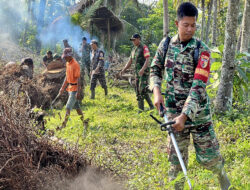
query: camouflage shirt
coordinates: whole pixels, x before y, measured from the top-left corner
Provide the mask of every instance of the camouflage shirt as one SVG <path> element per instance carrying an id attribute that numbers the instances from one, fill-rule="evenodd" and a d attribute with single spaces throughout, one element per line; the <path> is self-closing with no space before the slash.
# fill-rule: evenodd
<path id="1" fill-rule="evenodd" d="M 89 44 L 87 42 L 84 46 L 83 44 L 81 51 L 82 51 L 82 59 L 87 60 L 91 59 L 90 58 L 90 54 L 91 48 Z"/>
<path id="2" fill-rule="evenodd" d="M 136 46 L 132 49 L 130 57 L 132 60 L 132 61 L 133 66 L 134 64 L 135 70 L 136 77 L 139 77 L 139 74 L 138 74 L 142 67 L 143 67 L 146 60 L 146 58 L 148 58 L 150 57 L 150 53 L 148 47 L 145 45 L 141 43 L 140 42 L 139 46 Z M 149 75 L 149 68 L 147 68 L 146 70 L 145 68 L 144 75 Z"/>
<path id="3" fill-rule="evenodd" d="M 53 61 L 53 57 L 52 55 L 49 59 L 47 55 L 46 55 L 43 57 L 43 61 L 47 67 L 49 63 Z"/>
<path id="4" fill-rule="evenodd" d="M 104 72 L 104 52 L 98 49 L 95 52 L 93 49 L 91 59 L 91 68 L 92 66 L 91 70 L 94 70 L 99 66 L 100 69 L 99 70 L 100 72 Z"/>
<path id="5" fill-rule="evenodd" d="M 150 81 L 150 90 L 157 86 L 161 89 L 161 84 L 163 73 L 165 70 L 166 90 L 165 100 L 168 118 L 172 119 L 182 113 L 184 113 L 188 118 L 186 125 L 197 126 L 211 121 L 210 104 L 209 98 L 206 92 L 206 83 L 209 77 L 210 65 L 210 50 L 202 41 L 199 50 L 199 58 L 197 67 L 195 68 L 193 56 L 197 43 L 197 39 L 192 38 L 184 48 L 180 41 L 178 35 L 176 35 L 171 39 L 166 56 L 165 61 L 163 60 L 164 52 L 164 44 L 166 37 L 162 40 L 158 48 L 155 56 L 151 64 Z"/>

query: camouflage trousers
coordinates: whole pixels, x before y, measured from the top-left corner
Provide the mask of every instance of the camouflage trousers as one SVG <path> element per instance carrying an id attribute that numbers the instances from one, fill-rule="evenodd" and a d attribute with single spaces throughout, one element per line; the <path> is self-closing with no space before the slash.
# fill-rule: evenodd
<path id="1" fill-rule="evenodd" d="M 86 73 L 90 79 L 90 60 L 88 59 L 84 59 L 82 58 L 81 70 L 81 74 L 83 77 L 84 79 L 85 73 Z"/>
<path id="2" fill-rule="evenodd" d="M 193 142 L 196 154 L 196 160 L 205 168 L 212 171 L 214 173 L 218 174 L 222 169 L 224 165 L 224 161 L 220 153 L 219 148 L 219 144 L 214 131 L 213 126 L 211 122 L 205 124 L 185 129 L 180 132 L 175 132 L 175 137 L 181 153 L 185 164 L 187 167 L 188 159 L 188 147 L 190 143 L 190 134 L 192 134 Z M 169 137 L 168 142 L 168 146 L 167 150 L 168 154 L 170 163 L 169 177 L 169 181 L 173 180 L 177 177 L 178 173 L 182 171 L 180 164 L 171 139 Z M 183 189 L 184 178 L 175 184 L 175 189 Z"/>
<path id="3" fill-rule="evenodd" d="M 137 76 L 136 75 L 135 84 L 135 88 L 136 96 L 138 101 L 141 100 L 143 100 L 148 93 L 147 91 L 148 81 L 148 75 L 142 75 L 141 77 Z"/>
<path id="4" fill-rule="evenodd" d="M 91 79 L 90 90 L 94 90 L 97 84 L 98 79 L 100 84 L 101 84 L 102 88 L 107 89 L 106 81 L 105 77 L 105 73 L 103 72 L 104 73 L 94 74 L 93 74 Z"/>
<path id="5" fill-rule="evenodd" d="M 149 95 L 147 87 L 148 87 L 148 75 L 144 75 L 141 77 L 137 76 L 136 79 L 135 83 L 135 87 L 136 95 L 138 103 L 138 107 L 140 110 L 144 110 L 144 99 L 146 100 L 150 107 L 150 109 L 153 109 L 154 107 L 151 99 Z"/>

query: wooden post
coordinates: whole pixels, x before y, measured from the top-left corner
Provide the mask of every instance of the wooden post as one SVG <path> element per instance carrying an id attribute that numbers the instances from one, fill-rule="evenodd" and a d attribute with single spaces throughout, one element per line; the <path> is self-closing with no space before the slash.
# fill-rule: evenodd
<path id="1" fill-rule="evenodd" d="M 107 22 L 109 23 L 107 24 L 108 30 L 108 51 L 110 51 L 111 35 L 110 37 L 110 20 L 109 18 Z"/>

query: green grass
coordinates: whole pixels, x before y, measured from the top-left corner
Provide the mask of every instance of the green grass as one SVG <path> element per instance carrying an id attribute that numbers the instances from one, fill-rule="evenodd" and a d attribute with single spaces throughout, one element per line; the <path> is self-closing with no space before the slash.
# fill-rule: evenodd
<path id="1" fill-rule="evenodd" d="M 126 180 L 126 188 L 132 190 L 152 190 L 173 189 L 173 184 L 168 182 L 168 172 L 169 164 L 167 158 L 166 148 L 167 136 L 166 132 L 161 132 L 159 127 L 149 115 L 151 112 L 160 119 L 156 110 L 148 111 L 138 114 L 137 103 L 134 91 L 130 88 L 124 89 L 113 87 L 109 90 L 109 95 L 105 98 L 103 88 L 97 87 L 96 91 L 96 100 L 89 100 L 90 93 L 88 86 L 85 91 L 85 98 L 82 102 L 82 109 L 86 118 L 90 119 L 88 131 L 85 137 L 82 137 L 83 127 L 80 119 L 76 111 L 72 111 L 67 127 L 60 131 L 54 132 L 57 137 L 73 145 L 78 143 L 84 154 L 90 160 L 93 165 L 104 167 L 112 171 L 116 176 L 121 177 Z M 249 171 L 250 160 L 249 153 L 249 120 L 250 118 L 248 109 L 242 108 L 243 110 L 234 110 L 224 116 L 214 116 L 214 124 L 221 147 L 221 152 L 226 162 L 225 168 L 235 189 L 244 190 L 250 189 L 249 180 L 250 182 Z M 202 168 L 196 161 L 193 147 L 190 148 L 188 173 L 195 190 L 220 189 L 217 178 L 209 171 Z M 53 130 L 62 123 L 65 114 L 65 110 L 54 110 L 55 116 L 47 116 L 46 128 Z M 145 101 L 146 110 L 150 109 Z M 189 189 L 186 183 L 185 189 Z"/>

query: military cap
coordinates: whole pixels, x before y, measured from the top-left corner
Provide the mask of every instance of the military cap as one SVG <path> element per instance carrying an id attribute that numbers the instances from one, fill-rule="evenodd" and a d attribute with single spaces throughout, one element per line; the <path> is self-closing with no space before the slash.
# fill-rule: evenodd
<path id="1" fill-rule="evenodd" d="M 141 39 L 141 36 L 140 35 L 136 33 L 137 34 L 132 35 L 132 38 L 131 36 L 130 41 L 132 41 L 136 39 Z"/>
<path id="2" fill-rule="evenodd" d="M 98 44 L 97 40 L 91 40 L 91 41 L 90 45 L 95 44 L 98 46 Z"/>

